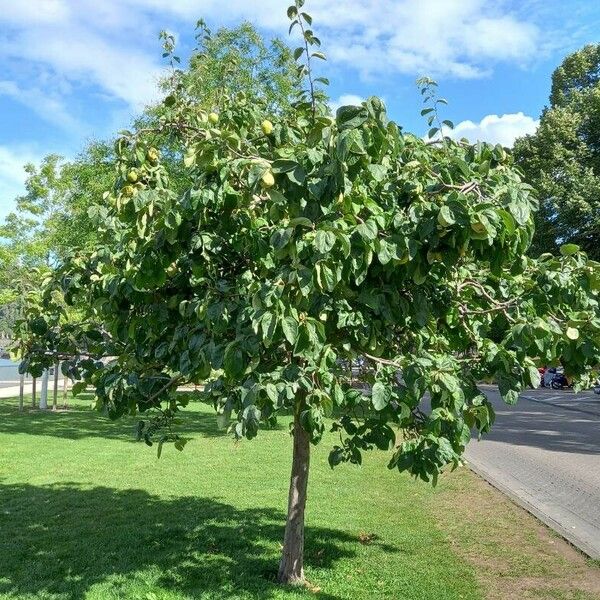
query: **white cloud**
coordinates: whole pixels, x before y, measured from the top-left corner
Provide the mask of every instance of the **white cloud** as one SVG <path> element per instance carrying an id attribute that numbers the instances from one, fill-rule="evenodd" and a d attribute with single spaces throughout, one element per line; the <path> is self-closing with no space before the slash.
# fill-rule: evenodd
<path id="1" fill-rule="evenodd" d="M 286 26 L 285 4 L 278 0 L 251 2 L 244 0 L 105 0 L 58 0 L 30 1 L 0 0 L 0 22 L 5 30 L 0 35 L 0 58 L 8 62 L 23 59 L 50 68 L 59 76 L 91 82 L 118 99 L 123 100 L 136 109 L 155 96 L 155 81 L 160 72 L 159 48 L 156 39 L 157 30 L 175 18 L 183 28 L 191 29 L 197 18 L 204 17 L 214 24 L 239 22 L 245 19 L 285 36 Z M 438 74 L 467 78 L 484 75 L 501 61 L 521 62 L 524 57 L 535 55 L 541 37 L 536 26 L 516 17 L 506 9 L 505 0 L 357 0 L 312 0 L 307 8 L 315 18 L 315 31 L 321 36 L 330 59 L 355 69 L 367 77 L 396 72 L 411 74 Z M 23 87 L 21 81 L 4 73 L 4 78 L 15 80 Z"/>
<path id="2" fill-rule="evenodd" d="M 55 23 L 64 21 L 70 12 L 69 8 L 64 0 L 44 0 L 40 2 L 16 2 L 12 0 L 2 0 L 0 3 L 0 8 L 2 12 L 2 20 L 9 23 Z"/>
<path id="3" fill-rule="evenodd" d="M 4 66 L 1 93 L 9 95 L 42 115 L 68 129 L 74 128 L 74 118 L 62 107 L 66 88 L 73 87 L 76 94 L 85 85 L 89 91 L 97 90 L 112 99 L 126 103 L 135 112 L 158 96 L 156 83 L 161 74 L 160 51 L 157 36 L 159 28 L 142 9 L 132 13 L 128 1 L 106 0 L 101 2 L 90 0 L 45 0 L 41 2 L 15 2 L 11 0 L 0 0 L 0 58 Z M 37 82 L 41 72 L 45 74 L 42 93 Z"/>
<path id="4" fill-rule="evenodd" d="M 365 0 L 359 4 L 362 10 L 354 10 L 349 1 L 338 2 L 333 8 L 328 1 L 317 17 L 317 23 L 325 23 L 329 53 L 334 60 L 348 63 L 366 76 L 397 72 L 409 74 L 428 74 L 470 78 L 486 75 L 497 63 L 505 61 L 519 62 L 536 51 L 540 36 L 535 25 L 517 19 L 503 10 L 502 3 L 479 0 L 421 0 L 417 2 L 410 0 Z"/>
<path id="5" fill-rule="evenodd" d="M 360 106 L 365 99 L 360 96 L 352 94 L 343 94 L 338 99 L 330 101 L 330 105 L 332 112 L 338 111 L 336 110 L 342 106 L 353 105 Z"/>
<path id="6" fill-rule="evenodd" d="M 22 35 L 18 54 L 37 62 L 49 64 L 54 70 L 80 83 L 85 82 L 97 85 L 114 98 L 123 100 L 134 108 L 139 108 L 158 95 L 156 86 L 161 70 L 151 57 L 133 47 L 121 47 L 110 40 L 90 31 L 74 29 L 68 32 L 68 35 L 52 36 L 38 41 L 37 34 L 28 32 Z M 157 43 L 155 55 L 159 55 Z"/>
<path id="7" fill-rule="evenodd" d="M 24 165 L 30 162 L 37 163 L 41 160 L 41 156 L 30 149 L 0 146 L 0 222 L 13 209 L 15 198 L 25 192 L 24 183 L 27 175 L 24 170 Z"/>
<path id="8" fill-rule="evenodd" d="M 57 124 L 65 129 L 76 131 L 80 130 L 81 126 L 73 116 L 69 113 L 68 109 L 60 97 L 55 94 L 50 94 L 34 87 L 27 89 L 22 89 L 14 81 L 4 81 L 0 80 L 0 96 L 4 95 L 13 98 L 28 107 L 44 119 L 52 123 Z"/>
<path id="9" fill-rule="evenodd" d="M 285 38 L 287 30 L 286 4 L 279 0 L 252 2 L 244 0 L 90 0 L 0 0 L 0 61 L 5 65 L 1 78 L 19 92 L 3 91 L 67 129 L 74 127 L 74 119 L 69 110 L 69 93 L 78 94 L 85 88 L 117 101 L 114 111 L 122 111 L 125 104 L 132 113 L 157 97 L 156 81 L 163 71 L 157 35 L 159 28 L 180 29 L 188 38 L 197 19 L 202 16 L 215 28 L 222 24 L 233 25 L 245 19 Z M 509 9 L 508 0 L 316 0 L 310 0 L 305 8 L 315 17 L 314 27 L 333 66 L 351 69 L 364 78 L 384 77 L 396 74 L 444 76 L 470 78 L 486 76 L 500 62 L 518 64 L 539 53 L 542 44 L 540 31 L 532 21 L 533 11 L 522 10 L 519 17 Z M 46 80 L 40 81 L 40 73 L 44 73 Z"/>
<path id="10" fill-rule="evenodd" d="M 324 43 L 325 50 L 331 60 L 358 70 L 365 77 L 397 72 L 413 75 L 428 74 L 470 78 L 486 75 L 495 64 L 505 61 L 521 63 L 527 57 L 534 55 L 540 44 L 540 35 L 536 25 L 510 13 L 504 0 L 379 0 L 312 0 L 305 8 L 314 18 L 314 29 Z M 284 34 L 287 21 L 284 10 L 286 5 L 279 0 L 264 0 L 260 2 L 208 0 L 182 0 L 175 2 L 168 0 L 128 0 L 132 6 L 152 6 L 155 11 L 166 11 L 183 18 L 194 18 L 199 15 L 229 23 L 247 19 L 264 27 Z"/>
<path id="11" fill-rule="evenodd" d="M 512 147 L 515 138 L 534 133 L 539 125 L 539 121 L 521 112 L 517 113 L 505 114 L 501 116 L 495 115 L 487 115 L 478 123 L 468 120 L 463 121 L 457 124 L 453 130 L 444 129 L 445 134 L 454 139 L 466 138 L 472 143 L 479 141 L 486 141 L 494 144 L 498 143 L 507 147 Z"/>

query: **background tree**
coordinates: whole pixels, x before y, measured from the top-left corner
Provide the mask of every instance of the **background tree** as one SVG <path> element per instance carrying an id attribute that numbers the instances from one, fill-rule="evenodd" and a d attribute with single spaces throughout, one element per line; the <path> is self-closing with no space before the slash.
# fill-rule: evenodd
<path id="1" fill-rule="evenodd" d="M 198 104 L 206 109 L 218 107 L 222 96 L 230 90 L 236 90 L 244 95 L 250 102 L 260 100 L 272 114 L 289 111 L 299 81 L 291 49 L 280 39 L 276 37 L 267 43 L 253 25 L 247 22 L 233 28 L 220 28 L 214 35 L 204 21 L 200 20 L 197 25 L 197 33 L 196 38 L 198 45 L 191 56 L 188 69 L 182 73 L 182 83 Z"/>
<path id="2" fill-rule="evenodd" d="M 535 255 L 544 252 L 556 252 L 561 243 L 569 242 L 578 244 L 593 258 L 600 259 L 600 200 L 597 195 L 600 184 L 600 45 L 589 45 L 566 58 L 553 74 L 550 104 L 542 113 L 539 127 L 536 133 L 517 140 L 514 149 L 517 162 L 524 172 L 526 178 L 536 189 L 539 195 L 540 209 L 536 216 L 536 233 L 531 250 Z"/>
<path id="3" fill-rule="evenodd" d="M 46 156 L 38 166 L 31 164 L 24 166 L 28 176 L 25 183 L 26 194 L 16 199 L 16 209 L 8 215 L 0 228 L 0 301 L 1 329 L 9 334 L 23 305 L 27 292 L 39 287 L 49 269 L 61 263 L 77 248 L 92 248 L 98 239 L 97 229 L 88 216 L 89 207 L 100 199 L 104 191 L 115 183 L 112 148 L 106 143 L 93 142 L 76 159 L 68 162 L 53 154 Z"/>
<path id="4" fill-rule="evenodd" d="M 561 257 L 527 258 L 536 202 L 501 146 L 459 144 L 447 139 L 427 143 L 388 120 L 382 100 L 371 98 L 359 106 L 341 107 L 333 118 L 318 92 L 313 64 L 324 57 L 299 0 L 287 12 L 304 45 L 294 53 L 306 89 L 299 89 L 290 111 L 276 112 L 264 97 L 249 99 L 235 90 L 223 90 L 216 113 L 197 108 L 192 93 L 174 76 L 159 123 L 126 134 L 117 142 L 117 185 L 92 212 L 103 237 L 95 248 L 65 261 L 30 304 L 19 329 L 25 368 L 36 371 L 62 357 L 69 376 L 94 385 L 98 405 L 112 417 L 143 412 L 137 433 L 147 444 L 172 442 L 179 451 L 186 445 L 172 422 L 190 398 L 175 391 L 181 382 L 204 384 L 203 399 L 214 404 L 219 422 L 238 438 L 255 438 L 261 426 L 273 424 L 280 412 L 292 413 L 293 459 L 279 581 L 287 583 L 303 582 L 304 520 L 311 444 L 319 443 L 329 416 L 340 441 L 330 452 L 330 464 L 361 463 L 363 452 L 375 448 L 391 451 L 389 467 L 433 483 L 446 466 L 457 467 L 473 430 L 484 434 L 494 422 L 494 411 L 477 381 L 494 377 L 505 400 L 514 404 L 521 389 L 539 384 L 536 359 L 547 365 L 560 358 L 569 374 L 588 384 L 599 361 L 598 267 L 572 245 L 563 246 Z M 424 84 L 425 115 L 438 119 L 434 84 Z M 185 169 L 187 186 L 176 193 L 169 179 L 176 156 L 182 156 L 175 173 Z M 64 303 L 88 308 L 78 324 L 65 318 Z M 154 143 L 157 135 L 168 140 L 172 160 L 164 161 Z M 356 387 L 353 365 L 360 358 L 371 366 L 359 374 L 365 386 Z"/>

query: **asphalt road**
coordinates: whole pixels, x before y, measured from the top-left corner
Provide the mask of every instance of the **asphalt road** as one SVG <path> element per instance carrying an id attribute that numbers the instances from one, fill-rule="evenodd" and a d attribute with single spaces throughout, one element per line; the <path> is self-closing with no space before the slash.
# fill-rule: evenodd
<path id="1" fill-rule="evenodd" d="M 466 453 L 466 457 L 473 469 L 530 511 L 593 558 L 600 558 L 600 397 L 590 392 L 575 394 L 571 391 L 531 390 L 524 393 L 516 406 L 508 406 L 502 402 L 497 389 L 491 386 L 483 386 L 496 411 L 496 422 L 491 433 L 480 441 L 473 440 Z"/>

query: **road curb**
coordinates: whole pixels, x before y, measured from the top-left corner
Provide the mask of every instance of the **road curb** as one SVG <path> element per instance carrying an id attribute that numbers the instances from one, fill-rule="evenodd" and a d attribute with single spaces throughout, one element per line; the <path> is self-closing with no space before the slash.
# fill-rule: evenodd
<path id="1" fill-rule="evenodd" d="M 554 531 L 570 544 L 590 558 L 598 560 L 600 557 L 600 549 L 593 547 L 573 532 L 563 526 L 552 517 L 526 499 L 521 496 L 510 487 L 499 480 L 482 466 L 471 459 L 467 459 L 467 465 L 470 470 L 483 479 L 493 487 L 498 490 Z"/>

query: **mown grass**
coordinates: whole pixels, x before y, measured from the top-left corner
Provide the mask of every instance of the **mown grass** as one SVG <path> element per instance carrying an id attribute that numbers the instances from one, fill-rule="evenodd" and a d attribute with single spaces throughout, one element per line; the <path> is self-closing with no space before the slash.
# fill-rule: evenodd
<path id="1" fill-rule="evenodd" d="M 333 440 L 328 437 L 313 451 L 307 515 L 306 570 L 311 586 L 305 589 L 283 588 L 273 582 L 283 531 L 291 449 L 286 419 L 274 430 L 262 431 L 256 440 L 237 444 L 217 429 L 212 408 L 192 403 L 180 427 L 192 438 L 182 454 L 167 446 L 158 460 L 155 450 L 133 440 L 134 419 L 112 423 L 89 410 L 89 401 L 73 401 L 69 412 L 18 412 L 14 400 L 0 400 L 0 598 L 63 600 L 129 598 L 142 600 L 283 598 L 448 600 L 486 598 L 491 593 L 472 554 L 477 554 L 475 535 L 468 534 L 468 519 L 457 534 L 453 527 L 464 511 L 460 497 L 478 482 L 472 474 L 453 475 L 436 490 L 386 469 L 387 454 L 372 452 L 361 469 L 343 465 L 331 471 L 326 456 Z M 515 531 L 531 525 L 527 516 L 515 507 Z M 533 563 L 538 552 L 535 540 L 528 541 Z M 494 550 L 486 545 L 484 549 L 494 561 Z"/>

